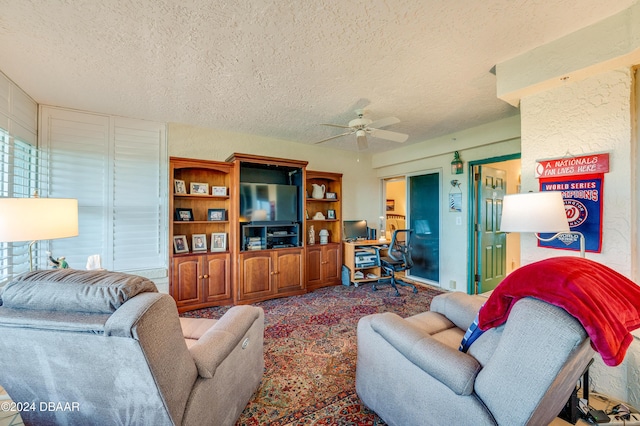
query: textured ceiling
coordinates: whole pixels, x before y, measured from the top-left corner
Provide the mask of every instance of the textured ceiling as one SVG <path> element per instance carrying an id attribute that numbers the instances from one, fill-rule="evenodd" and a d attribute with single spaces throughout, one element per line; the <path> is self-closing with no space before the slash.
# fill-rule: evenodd
<path id="1" fill-rule="evenodd" d="M 517 110 L 496 98 L 496 78 L 490 71 L 494 65 L 628 8 L 635 0 L 228 0 L 0 0 L 0 69 L 40 103 L 151 120 L 181 123 L 309 143 L 342 133 L 342 129 L 318 125 L 322 123 L 348 124 L 357 108 L 366 108 L 370 119 L 397 116 L 402 121 L 385 129 L 410 134 L 407 145 L 516 114 Z M 354 135 L 326 141 L 325 146 L 353 150 L 358 149 Z M 369 138 L 369 152 L 378 152 L 399 147 L 398 143 Z"/>

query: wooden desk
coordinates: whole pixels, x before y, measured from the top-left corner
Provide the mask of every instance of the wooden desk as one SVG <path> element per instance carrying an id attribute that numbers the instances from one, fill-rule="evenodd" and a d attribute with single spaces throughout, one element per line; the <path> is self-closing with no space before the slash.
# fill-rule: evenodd
<path id="1" fill-rule="evenodd" d="M 388 243 L 382 243 L 377 240 L 359 240 L 351 242 L 343 241 L 343 264 L 349 269 L 350 275 L 350 282 L 358 287 L 359 283 L 368 282 L 376 282 L 381 278 L 380 257 L 380 251 L 384 252 L 388 247 Z M 356 255 L 362 255 L 367 256 L 370 254 L 376 258 L 362 266 L 356 266 Z M 359 271 L 364 274 L 364 278 L 355 279 L 355 273 Z M 369 278 L 366 277 L 370 274 L 374 275 Z"/>

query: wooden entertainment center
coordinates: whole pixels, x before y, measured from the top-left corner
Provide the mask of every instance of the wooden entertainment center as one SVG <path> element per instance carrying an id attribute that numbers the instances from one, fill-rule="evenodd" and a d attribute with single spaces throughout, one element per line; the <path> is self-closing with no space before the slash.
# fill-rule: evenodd
<path id="1" fill-rule="evenodd" d="M 252 303 L 273 298 L 301 294 L 321 287 L 339 284 L 342 264 L 342 174 L 306 170 L 307 161 L 294 160 L 235 153 L 224 162 L 170 157 L 170 182 L 169 213 L 170 273 L 169 292 L 175 299 L 180 312 L 211 306 Z M 320 230 L 327 230 L 326 241 L 321 244 Z M 314 231 L 315 244 L 309 244 L 310 229 Z M 313 189 L 324 188 L 321 198 Z"/>

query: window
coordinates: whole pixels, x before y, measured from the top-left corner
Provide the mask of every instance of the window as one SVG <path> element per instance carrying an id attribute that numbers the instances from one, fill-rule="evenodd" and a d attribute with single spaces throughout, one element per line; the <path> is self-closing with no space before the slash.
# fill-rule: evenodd
<path id="1" fill-rule="evenodd" d="M 37 104 L 0 72 L 0 197 L 30 197 L 37 188 L 39 171 L 39 167 L 45 166 L 40 164 L 36 143 Z M 0 286 L 6 284 L 12 277 L 29 270 L 29 255 L 28 250 L 29 242 L 22 242 L 12 243 L 0 242 Z M 39 248 L 35 245 L 34 252 Z"/>
<path id="2" fill-rule="evenodd" d="M 440 279 L 440 232 L 441 220 L 440 216 L 441 208 L 441 171 L 427 171 L 422 174 L 413 175 L 408 177 L 407 184 L 408 194 L 407 198 L 408 210 L 407 227 L 415 230 L 415 237 L 412 241 L 412 258 L 415 264 L 408 272 L 408 276 L 415 279 L 439 283 Z"/>
<path id="3" fill-rule="evenodd" d="M 41 110 L 41 133 L 42 149 L 48 157 L 47 193 L 50 197 L 79 199 L 79 236 L 51 241 L 50 245 L 53 257 L 65 256 L 71 268 L 84 269 L 89 256 L 99 254 L 104 269 L 133 272 L 154 278 L 167 275 L 167 206 L 168 169 L 164 124 L 44 106 Z M 155 273 L 144 273 L 151 270 Z"/>

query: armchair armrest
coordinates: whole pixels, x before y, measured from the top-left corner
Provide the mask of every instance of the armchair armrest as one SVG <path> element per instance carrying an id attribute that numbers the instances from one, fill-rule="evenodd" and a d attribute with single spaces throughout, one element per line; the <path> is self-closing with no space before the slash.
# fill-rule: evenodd
<path id="1" fill-rule="evenodd" d="M 246 334 L 256 321 L 262 318 L 261 313 L 262 309 L 260 308 L 245 305 L 243 306 L 235 306 L 231 308 L 216 322 L 214 326 L 204 333 L 190 349 L 191 354 L 198 370 L 199 375 L 204 378 L 212 378 L 218 366 L 223 362 L 236 346 L 241 345 L 243 349 L 254 343 L 244 338 Z"/>
<path id="2" fill-rule="evenodd" d="M 434 297 L 431 303 L 430 310 L 442 314 L 455 324 L 459 328 L 464 331 L 473 323 L 480 309 L 487 299 L 484 297 L 476 295 L 470 295 L 460 292 L 451 292 L 442 294 Z"/>
<path id="3" fill-rule="evenodd" d="M 371 322 L 371 327 L 391 345 L 410 361 L 427 373 L 448 387 L 455 393 L 459 395 L 470 395 L 473 391 L 475 379 L 481 367 L 477 360 L 470 355 L 459 351 L 444 344 L 393 313 L 382 313 L 374 316 Z"/>

